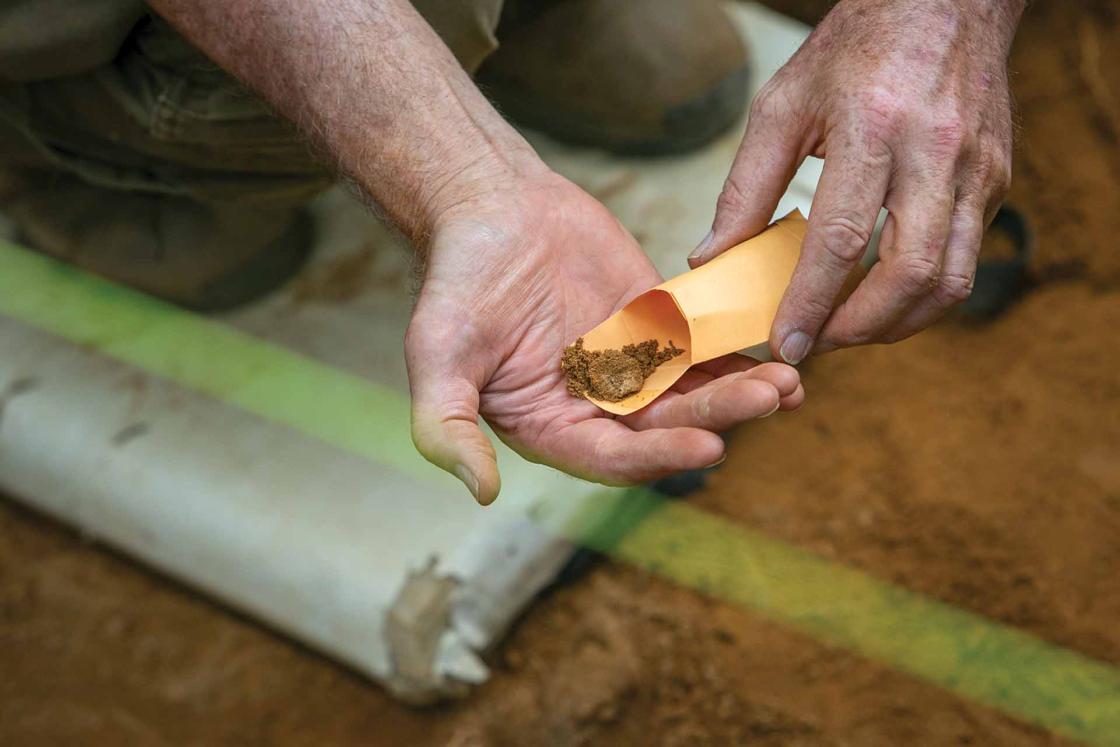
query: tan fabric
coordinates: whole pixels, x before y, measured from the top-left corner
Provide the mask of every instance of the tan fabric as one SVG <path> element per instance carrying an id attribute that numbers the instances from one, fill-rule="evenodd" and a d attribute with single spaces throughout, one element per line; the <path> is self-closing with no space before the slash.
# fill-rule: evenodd
<path id="1" fill-rule="evenodd" d="M 499 46 L 495 33 L 498 27 L 505 0 L 412 0 L 413 4 L 444 41 L 467 71 L 473 75 L 486 57 Z"/>
<path id="2" fill-rule="evenodd" d="M 331 183 L 330 175 L 291 125 L 273 116 L 264 104 L 224 73 L 137 0 L 0 0 L 0 164 L 63 170 L 101 187 L 180 195 L 211 201 L 238 200 L 270 208 L 302 203 Z M 468 70 L 474 70 L 497 45 L 494 35 L 503 0 L 415 0 L 417 6 Z"/>
<path id="3" fill-rule="evenodd" d="M 84 72 L 108 63 L 113 59 L 138 21 L 146 15 L 146 7 L 141 0 L 0 0 L 0 80 L 19 81 L 39 80 Z"/>

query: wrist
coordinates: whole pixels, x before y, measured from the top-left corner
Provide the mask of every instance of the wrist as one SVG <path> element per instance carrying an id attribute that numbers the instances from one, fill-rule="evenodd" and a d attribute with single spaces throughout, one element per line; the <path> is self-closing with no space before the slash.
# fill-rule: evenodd
<path id="1" fill-rule="evenodd" d="M 496 142 L 488 142 L 471 149 L 462 150 L 435 170 L 420 188 L 416 196 L 413 215 L 409 219 L 411 227 L 405 229 L 417 247 L 421 248 L 440 226 L 496 195 L 516 189 L 516 185 L 539 179 L 552 172 L 527 143 L 514 132 L 514 138 Z"/>
<path id="2" fill-rule="evenodd" d="M 369 197 L 381 207 L 389 220 L 420 250 L 424 249 L 439 223 L 458 206 L 503 189 L 516 182 L 550 171 L 526 140 L 502 118 L 458 67 L 444 76 L 440 86 L 394 121 L 388 131 L 381 133 L 375 148 L 355 147 L 338 151 L 358 155 L 350 169 L 343 163 L 343 169 Z M 360 157 L 372 153 L 375 157 Z"/>

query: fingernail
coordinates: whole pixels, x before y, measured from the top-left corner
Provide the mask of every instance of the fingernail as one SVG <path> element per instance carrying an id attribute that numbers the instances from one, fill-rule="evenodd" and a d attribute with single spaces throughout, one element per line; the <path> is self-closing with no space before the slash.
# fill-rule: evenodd
<path id="1" fill-rule="evenodd" d="M 796 365 L 802 361 L 808 354 L 812 346 L 812 339 L 805 333 L 799 330 L 796 330 L 787 336 L 781 346 L 779 353 L 783 360 L 790 365 Z"/>
<path id="2" fill-rule="evenodd" d="M 720 459 L 713 463 L 704 467 L 703 469 L 711 469 L 720 465 L 725 462 L 727 458 L 726 451 Z"/>
<path id="3" fill-rule="evenodd" d="M 771 410 L 765 414 L 759 417 L 761 418 L 759 419 L 768 417 L 772 415 L 779 410 L 781 406 L 780 399 Z"/>
<path id="4" fill-rule="evenodd" d="M 714 239 L 714 231 L 709 231 L 708 233 L 696 248 L 687 258 L 689 265 L 692 266 L 703 259 Z"/>
<path id="5" fill-rule="evenodd" d="M 477 477 L 465 465 L 459 464 L 453 470 L 455 475 L 461 480 L 471 493 L 477 502 L 479 498 L 479 483 Z"/>

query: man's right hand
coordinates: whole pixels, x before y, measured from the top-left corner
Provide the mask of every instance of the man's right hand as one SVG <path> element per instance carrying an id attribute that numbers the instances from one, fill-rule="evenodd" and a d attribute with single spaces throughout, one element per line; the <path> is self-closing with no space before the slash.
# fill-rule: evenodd
<path id="1" fill-rule="evenodd" d="M 494 187 L 457 205 L 441 216 L 434 229 L 423 286 L 406 339 L 406 355 L 413 398 L 413 435 L 417 448 L 433 463 L 458 476 L 483 505 L 498 495 L 499 479 L 493 448 L 477 423 L 481 414 L 502 440 L 527 459 L 551 465 L 573 474 L 608 484 L 633 484 L 679 471 L 709 466 L 723 459 L 724 445 L 718 433 L 742 422 L 801 405 L 803 393 L 796 370 L 782 363 L 760 363 L 735 354 L 695 367 L 669 392 L 635 415 L 617 418 L 568 393 L 558 364 L 564 347 L 661 279 L 634 239 L 601 204 L 565 179 L 542 168 L 530 176 L 492 180 Z"/>

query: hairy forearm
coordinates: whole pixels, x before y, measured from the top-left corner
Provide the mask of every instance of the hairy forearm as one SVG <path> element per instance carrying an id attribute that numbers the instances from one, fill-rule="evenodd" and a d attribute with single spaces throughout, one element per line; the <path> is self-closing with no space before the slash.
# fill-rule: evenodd
<path id="1" fill-rule="evenodd" d="M 407 0 L 333 0 L 329 3 L 298 0 L 150 0 L 150 5 L 217 63 L 267 100 L 279 113 L 294 121 L 414 242 L 423 243 L 439 215 L 459 203 L 485 191 L 497 181 L 543 168 L 528 144 L 492 108 L 441 40 Z"/>

